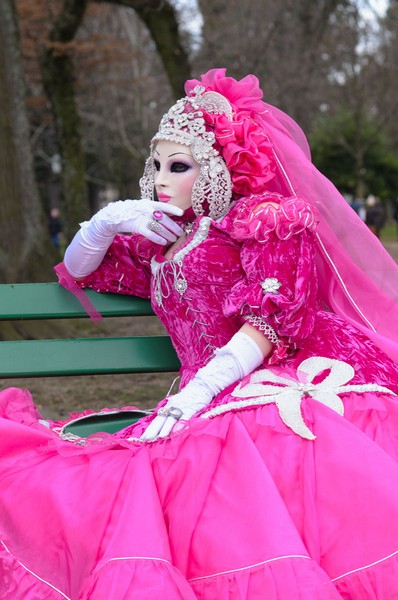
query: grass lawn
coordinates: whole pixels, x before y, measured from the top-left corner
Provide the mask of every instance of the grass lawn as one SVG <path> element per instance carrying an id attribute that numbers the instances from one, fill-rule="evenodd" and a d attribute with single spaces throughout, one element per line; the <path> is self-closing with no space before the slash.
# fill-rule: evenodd
<path id="1" fill-rule="evenodd" d="M 398 242 L 398 225 L 394 222 L 390 222 L 382 229 L 381 236 L 381 241 L 384 242 Z"/>

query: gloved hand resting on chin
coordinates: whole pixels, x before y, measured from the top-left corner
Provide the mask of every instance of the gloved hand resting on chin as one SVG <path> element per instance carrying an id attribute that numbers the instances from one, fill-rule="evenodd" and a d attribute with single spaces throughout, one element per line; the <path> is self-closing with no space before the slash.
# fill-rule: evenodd
<path id="1" fill-rule="evenodd" d="M 101 263 L 117 232 L 132 233 L 139 233 L 154 242 L 163 245 L 175 242 L 183 232 L 182 228 L 167 215 L 179 216 L 183 215 L 183 210 L 175 206 L 164 203 L 144 199 L 112 202 L 98 212 L 88 221 L 83 223 L 65 252 L 64 263 L 67 270 L 74 278 L 82 278 L 94 271 Z"/>

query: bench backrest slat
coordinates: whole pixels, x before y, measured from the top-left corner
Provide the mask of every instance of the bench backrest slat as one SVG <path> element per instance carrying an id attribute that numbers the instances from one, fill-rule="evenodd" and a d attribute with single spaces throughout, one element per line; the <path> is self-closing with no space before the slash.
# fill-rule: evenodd
<path id="1" fill-rule="evenodd" d="M 89 338 L 69 340 L 35 340 L 8 342 L 0 342 L 0 377 L 7 378 L 22 377 L 59 376 L 100 374 L 139 373 L 177 371 L 180 365 L 168 335 L 155 337 L 95 338 Z"/>
<path id="2" fill-rule="evenodd" d="M 27 284 L 0 284 L 0 320 L 39 319 L 75 318 L 88 316 L 75 296 L 67 291 L 56 283 L 31 283 Z M 91 290 L 85 291 L 102 316 L 144 316 L 153 315 L 153 311 L 148 300 L 130 296 L 113 294 L 100 294 Z"/>
<path id="3" fill-rule="evenodd" d="M 178 370 L 180 365 L 174 349 L 168 336 L 159 335 L 148 337 L 126 337 L 70 339 L 21 340 L 0 342 L 0 378 L 129 373 L 146 373 Z M 56 283 L 32 283 L 30 284 L 0 285 L 0 320 L 75 318 L 89 317 L 75 297 Z M 111 294 L 101 294 L 88 289 L 89 296 L 103 317 L 147 316 L 154 315 L 149 300 L 134 297 Z"/>

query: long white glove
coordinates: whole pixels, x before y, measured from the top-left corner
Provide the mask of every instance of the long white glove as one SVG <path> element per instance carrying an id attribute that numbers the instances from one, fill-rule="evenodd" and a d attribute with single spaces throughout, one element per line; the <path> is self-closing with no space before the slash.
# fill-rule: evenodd
<path id="1" fill-rule="evenodd" d="M 130 200 L 112 202 L 98 212 L 88 221 L 81 223 L 81 228 L 77 233 L 65 252 L 64 263 L 69 273 L 76 278 L 84 277 L 95 270 L 101 263 L 117 232 L 139 233 L 154 242 L 163 245 L 176 240 L 183 232 L 180 226 L 164 213 L 179 216 L 183 215 L 183 210 L 172 205 L 148 200 Z M 163 215 L 160 220 L 153 220 L 153 211 L 160 211 Z M 156 231 L 147 227 L 151 223 L 155 225 Z"/>
<path id="2" fill-rule="evenodd" d="M 215 357 L 204 367 L 198 370 L 195 376 L 182 391 L 169 398 L 165 406 L 160 409 L 157 415 L 140 438 L 144 440 L 153 440 L 159 437 L 164 437 L 168 435 L 175 424 L 179 420 L 188 420 L 208 405 L 215 396 L 231 384 L 241 379 L 250 373 L 263 362 L 264 356 L 258 345 L 246 334 L 242 332 L 237 332 L 226 345 L 216 351 Z"/>

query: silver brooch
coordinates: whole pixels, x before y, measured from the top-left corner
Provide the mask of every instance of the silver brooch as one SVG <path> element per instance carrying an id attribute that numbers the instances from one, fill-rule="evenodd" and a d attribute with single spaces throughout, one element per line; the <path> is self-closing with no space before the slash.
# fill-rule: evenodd
<path id="1" fill-rule="evenodd" d="M 261 285 L 264 294 L 270 293 L 277 294 L 279 289 L 282 285 L 278 280 L 277 278 L 268 278 L 259 284 Z"/>
<path id="2" fill-rule="evenodd" d="M 174 287 L 181 296 L 183 296 L 188 286 L 186 279 L 182 277 L 178 278 L 176 278 L 174 282 Z"/>

